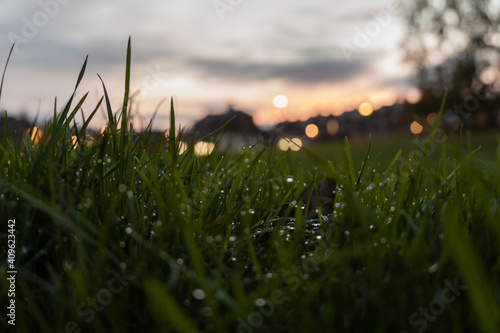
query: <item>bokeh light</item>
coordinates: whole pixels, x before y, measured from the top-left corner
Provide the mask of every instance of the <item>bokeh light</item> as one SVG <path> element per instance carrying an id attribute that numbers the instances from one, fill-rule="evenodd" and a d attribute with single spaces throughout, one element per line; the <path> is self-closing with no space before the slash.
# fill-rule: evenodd
<path id="1" fill-rule="evenodd" d="M 107 123 L 106 125 L 103 126 L 100 131 L 101 135 L 105 135 L 104 134 L 108 127 Z"/>
<path id="2" fill-rule="evenodd" d="M 327 123 L 326 128 L 329 135 L 336 135 L 339 131 L 340 128 L 339 123 L 337 119 L 329 119 Z"/>
<path id="3" fill-rule="evenodd" d="M 178 150 L 177 151 L 179 155 L 180 155 L 187 151 L 188 147 L 187 143 L 183 141 L 181 141 L 178 146 Z"/>
<path id="4" fill-rule="evenodd" d="M 437 114 L 433 112 L 431 113 L 429 113 L 426 119 L 428 123 L 428 124 L 432 126 L 434 123 L 437 117 Z"/>
<path id="5" fill-rule="evenodd" d="M 423 126 L 416 121 L 415 121 L 410 125 L 410 129 L 411 133 L 416 135 L 421 133 L 423 130 Z"/>
<path id="6" fill-rule="evenodd" d="M 299 151 L 302 147 L 303 144 L 301 139 L 297 138 L 291 138 L 293 139 L 287 138 L 281 138 L 278 142 L 278 148 L 283 151 L 287 151 L 289 149 L 293 151 Z"/>
<path id="7" fill-rule="evenodd" d="M 76 149 L 78 145 L 78 139 L 76 135 L 72 135 L 71 140 L 73 150 L 74 149 Z"/>
<path id="8" fill-rule="evenodd" d="M 363 102 L 359 107 L 359 113 L 363 116 L 368 116 L 372 114 L 373 112 L 373 108 L 372 104 L 371 104 L 367 102 Z"/>
<path id="9" fill-rule="evenodd" d="M 215 147 L 215 144 L 211 142 L 198 141 L 194 146 L 194 154 L 198 156 L 205 156 L 210 155 L 213 151 Z"/>
<path id="10" fill-rule="evenodd" d="M 287 106 L 288 104 L 288 99 L 286 96 L 282 95 L 278 95 L 273 98 L 273 105 L 277 108 L 283 108 Z"/>
<path id="11" fill-rule="evenodd" d="M 289 139 L 282 138 L 280 138 L 278 144 L 278 148 L 283 151 L 289 150 L 290 144 L 288 140 Z"/>
<path id="12" fill-rule="evenodd" d="M 314 124 L 310 124 L 306 126 L 305 133 L 309 138 L 313 138 L 317 136 L 319 132 L 318 126 L 317 126 Z"/>
<path id="13" fill-rule="evenodd" d="M 36 146 L 38 146 L 42 138 L 44 130 L 35 126 L 30 130 L 31 134 L 30 139 L 31 137 L 31 142 Z"/>
<path id="14" fill-rule="evenodd" d="M 293 151 L 299 151 L 302 147 L 302 140 L 298 138 L 292 138 L 290 144 L 290 149 Z"/>
<path id="15" fill-rule="evenodd" d="M 411 88 L 406 94 L 406 101 L 411 104 L 415 104 L 419 102 L 422 98 L 422 94 L 420 90 L 416 88 Z"/>

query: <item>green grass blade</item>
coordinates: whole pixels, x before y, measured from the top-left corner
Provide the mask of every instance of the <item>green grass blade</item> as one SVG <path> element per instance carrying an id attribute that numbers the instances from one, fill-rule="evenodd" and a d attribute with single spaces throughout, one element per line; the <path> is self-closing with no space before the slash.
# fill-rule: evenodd
<path id="1" fill-rule="evenodd" d="M 356 180 L 354 163 L 353 162 L 352 155 L 349 143 L 347 137 L 345 137 L 344 140 L 344 152 L 348 169 L 349 175 L 353 189 L 355 188 L 355 184 Z"/>

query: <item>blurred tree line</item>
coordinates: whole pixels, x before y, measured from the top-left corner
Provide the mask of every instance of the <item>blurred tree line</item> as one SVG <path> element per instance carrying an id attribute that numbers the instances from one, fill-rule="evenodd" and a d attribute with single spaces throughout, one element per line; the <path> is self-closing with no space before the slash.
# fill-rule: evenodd
<path id="1" fill-rule="evenodd" d="M 446 108 L 461 118 L 462 122 L 467 123 L 468 118 L 475 118 L 482 114 L 484 125 L 498 125 L 498 112 L 500 104 L 500 0 L 417 0 L 408 4 L 406 14 L 407 30 L 402 46 L 406 60 L 418 69 L 416 84 L 422 95 L 421 102 L 414 105 L 406 104 L 407 110 L 423 116 L 431 112 L 436 112 L 440 105 L 446 88 L 448 92 Z M 478 126 L 474 121 L 473 126 Z"/>

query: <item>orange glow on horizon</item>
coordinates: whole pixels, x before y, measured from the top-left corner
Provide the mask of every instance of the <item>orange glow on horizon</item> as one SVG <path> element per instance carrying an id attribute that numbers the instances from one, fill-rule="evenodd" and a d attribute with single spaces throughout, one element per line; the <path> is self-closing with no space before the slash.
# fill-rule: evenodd
<path id="1" fill-rule="evenodd" d="M 255 124 L 263 126 L 276 124 L 286 121 L 305 121 L 311 117 L 320 116 L 326 117 L 332 115 L 339 116 L 345 112 L 353 110 L 357 110 L 360 104 L 369 100 L 374 110 L 387 105 L 392 105 L 400 99 L 401 95 L 398 91 L 391 89 L 376 90 L 369 93 L 359 94 L 354 94 L 344 86 L 329 85 L 319 86 L 310 89 L 297 91 L 290 91 L 289 94 L 294 94 L 294 99 L 293 106 L 287 103 L 286 113 L 284 108 L 279 109 L 269 103 L 269 97 L 258 102 L 258 106 L 253 113 L 253 117 Z"/>

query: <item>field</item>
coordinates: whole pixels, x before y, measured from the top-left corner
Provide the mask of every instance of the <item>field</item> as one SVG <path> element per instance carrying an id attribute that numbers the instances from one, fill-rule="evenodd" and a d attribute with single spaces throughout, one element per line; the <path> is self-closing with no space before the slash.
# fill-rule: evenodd
<path id="1" fill-rule="evenodd" d="M 452 332 L 496 332 L 500 324 L 500 216 L 498 195 L 500 191 L 500 149 L 494 136 L 444 135 L 436 125 L 410 143 L 397 141 L 364 143 L 324 143 L 294 152 L 285 152 L 257 143 L 238 152 L 215 150 L 207 156 L 196 156 L 192 147 L 181 154 L 172 104 L 170 136 L 155 143 L 147 132 L 136 136 L 128 125 L 130 52 L 128 48 L 123 109 L 115 113 L 110 107 L 106 90 L 101 105 L 108 111 L 109 123 L 105 132 L 93 141 L 87 140 L 87 127 L 93 116 L 77 126 L 74 120 L 86 98 L 70 101 L 45 127 L 42 137 L 27 138 L 22 146 L 0 137 L 0 232 L 2 261 L 1 330 L 16 332 Z M 333 201 L 319 196 L 321 182 L 329 177 L 335 181 Z M 12 322 L 11 300 L 15 300 L 15 327 Z M 85 70 L 85 64 L 77 81 L 75 92 Z"/>

